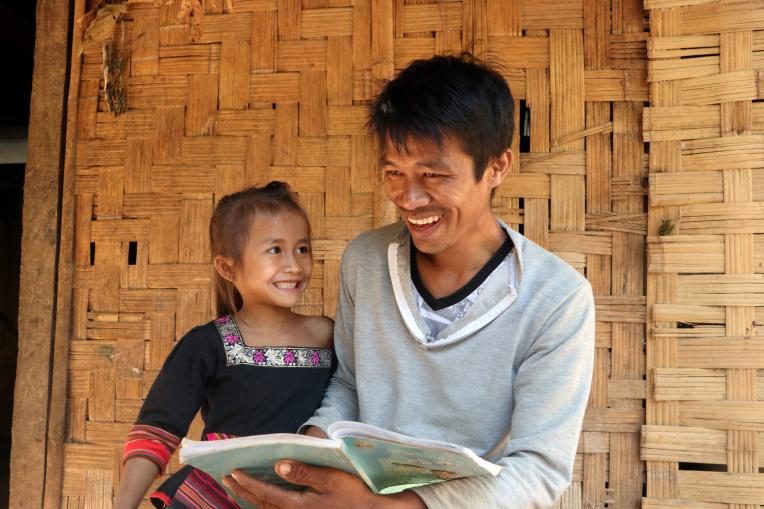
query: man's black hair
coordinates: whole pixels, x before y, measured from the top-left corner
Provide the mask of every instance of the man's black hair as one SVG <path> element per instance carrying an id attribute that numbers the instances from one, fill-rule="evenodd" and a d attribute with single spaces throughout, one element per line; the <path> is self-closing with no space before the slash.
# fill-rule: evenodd
<path id="1" fill-rule="evenodd" d="M 476 180 L 481 180 L 485 169 L 490 159 L 498 156 L 510 147 L 514 128 L 514 102 L 509 87 L 502 76 L 479 59 L 466 52 L 459 55 L 440 55 L 424 60 L 414 61 L 384 86 L 372 105 L 369 125 L 383 147 L 388 137 L 400 151 L 407 150 L 407 140 L 431 140 L 440 145 L 445 137 L 453 138 L 473 160 Z"/>

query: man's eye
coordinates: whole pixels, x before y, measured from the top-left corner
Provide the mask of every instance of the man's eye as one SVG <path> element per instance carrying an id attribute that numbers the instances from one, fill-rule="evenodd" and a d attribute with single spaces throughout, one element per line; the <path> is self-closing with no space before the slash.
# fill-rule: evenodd
<path id="1" fill-rule="evenodd" d="M 385 169 L 384 172 L 385 176 L 389 177 L 393 177 L 400 176 L 401 174 L 401 172 L 397 170 L 389 169 Z"/>
<path id="2" fill-rule="evenodd" d="M 429 172 L 425 172 L 424 174 L 423 172 L 423 177 L 428 178 L 436 178 L 441 176 L 440 174 Z"/>
<path id="3" fill-rule="evenodd" d="M 267 252 L 271 254 L 280 254 L 281 252 L 281 251 L 280 247 L 276 246 L 274 246 L 269 249 L 268 250 Z"/>

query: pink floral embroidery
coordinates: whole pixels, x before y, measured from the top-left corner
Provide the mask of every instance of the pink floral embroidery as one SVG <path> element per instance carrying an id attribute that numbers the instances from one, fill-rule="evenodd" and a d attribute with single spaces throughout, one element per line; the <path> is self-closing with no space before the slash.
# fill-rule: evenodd
<path id="1" fill-rule="evenodd" d="M 235 321 L 230 315 L 214 320 L 226 354 L 226 366 L 247 364 L 255 366 L 316 368 L 330 368 L 332 360 L 331 349 L 325 348 L 318 349 L 302 347 L 251 347 L 244 344 Z"/>

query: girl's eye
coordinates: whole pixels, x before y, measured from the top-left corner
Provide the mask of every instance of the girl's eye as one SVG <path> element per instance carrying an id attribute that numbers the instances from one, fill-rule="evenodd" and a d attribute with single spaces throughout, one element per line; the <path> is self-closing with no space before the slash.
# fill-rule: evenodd
<path id="1" fill-rule="evenodd" d="M 276 246 L 272 246 L 267 252 L 271 254 L 280 254 L 281 252 L 281 251 L 280 247 Z"/>
<path id="2" fill-rule="evenodd" d="M 307 254 L 310 252 L 310 248 L 307 246 L 300 246 L 302 247 L 298 247 L 297 250 L 298 254 Z"/>

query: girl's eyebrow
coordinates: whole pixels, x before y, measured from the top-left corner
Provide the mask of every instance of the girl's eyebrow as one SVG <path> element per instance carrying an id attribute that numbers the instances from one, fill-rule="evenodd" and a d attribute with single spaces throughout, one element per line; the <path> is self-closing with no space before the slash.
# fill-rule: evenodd
<path id="1" fill-rule="evenodd" d="M 282 243 L 286 243 L 286 239 L 280 238 L 266 238 L 261 241 L 261 244 Z M 309 239 L 305 238 L 301 238 L 297 240 L 297 243 L 307 243 Z"/>

